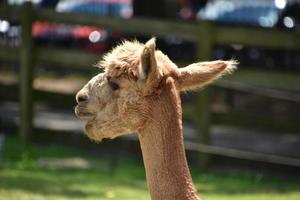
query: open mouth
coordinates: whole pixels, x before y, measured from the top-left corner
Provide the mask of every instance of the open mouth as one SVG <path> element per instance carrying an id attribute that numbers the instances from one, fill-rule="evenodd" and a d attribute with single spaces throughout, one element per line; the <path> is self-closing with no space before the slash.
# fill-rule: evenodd
<path id="1" fill-rule="evenodd" d="M 86 108 L 86 107 L 81 106 L 77 105 L 74 110 L 77 117 L 83 119 L 89 119 L 94 117 L 95 115 L 95 113 L 91 112 L 89 112 Z"/>

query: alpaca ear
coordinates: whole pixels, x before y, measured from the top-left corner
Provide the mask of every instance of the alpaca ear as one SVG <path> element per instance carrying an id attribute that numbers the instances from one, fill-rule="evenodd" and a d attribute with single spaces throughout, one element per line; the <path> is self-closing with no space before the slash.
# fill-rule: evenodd
<path id="1" fill-rule="evenodd" d="M 180 74 L 178 80 L 179 85 L 181 91 L 188 90 L 190 90 L 202 87 L 208 84 L 221 77 L 222 75 L 229 74 L 235 70 L 238 63 L 235 60 L 227 61 L 218 60 L 218 61 L 194 63 L 183 68 L 180 68 Z"/>
<path id="2" fill-rule="evenodd" d="M 141 57 L 141 63 L 139 71 L 139 75 L 141 79 L 146 81 L 150 79 L 157 70 L 157 65 L 155 55 L 156 44 L 156 40 L 155 38 L 151 38 L 145 45 L 142 52 Z"/>

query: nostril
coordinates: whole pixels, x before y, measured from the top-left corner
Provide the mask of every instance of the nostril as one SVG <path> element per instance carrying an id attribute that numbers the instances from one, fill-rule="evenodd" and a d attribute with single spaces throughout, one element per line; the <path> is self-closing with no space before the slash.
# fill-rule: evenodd
<path id="1" fill-rule="evenodd" d="M 86 94 L 82 94 L 77 96 L 77 101 L 78 103 L 82 103 L 88 101 L 88 96 Z"/>

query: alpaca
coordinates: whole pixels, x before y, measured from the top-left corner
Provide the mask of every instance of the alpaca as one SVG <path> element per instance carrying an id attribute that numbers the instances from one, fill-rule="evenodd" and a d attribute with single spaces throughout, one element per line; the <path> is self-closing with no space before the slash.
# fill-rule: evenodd
<path id="1" fill-rule="evenodd" d="M 183 142 L 182 123 L 182 111 L 179 92 L 194 89 L 204 86 L 223 75 L 231 72 L 235 69 L 236 61 L 219 61 L 195 63 L 183 68 L 178 68 L 169 58 L 156 48 L 155 37 L 144 44 L 134 41 L 125 41 L 104 56 L 102 61 L 97 64 L 104 72 L 95 76 L 77 93 L 76 98 L 78 104 L 74 110 L 78 117 L 86 120 L 85 132 L 90 139 L 100 141 L 104 138 L 112 138 L 134 132 L 138 134 L 145 168 L 148 189 L 152 200 L 192 200 L 199 199 L 197 192 L 193 184 L 187 163 Z"/>

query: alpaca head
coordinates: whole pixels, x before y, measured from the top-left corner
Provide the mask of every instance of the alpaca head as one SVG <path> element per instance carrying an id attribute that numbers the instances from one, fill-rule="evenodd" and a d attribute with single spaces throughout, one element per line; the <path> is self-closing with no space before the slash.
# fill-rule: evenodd
<path id="1" fill-rule="evenodd" d="M 100 141 L 104 138 L 112 138 L 129 133 L 136 132 L 145 124 L 153 106 L 146 100 L 151 96 L 158 95 L 164 92 L 164 88 L 160 86 L 167 78 L 171 77 L 174 81 L 178 91 L 187 90 L 203 86 L 211 82 L 224 74 L 233 70 L 236 63 L 232 61 L 219 61 L 199 63 L 195 63 L 183 68 L 179 68 L 165 55 L 160 51 L 156 50 L 155 38 L 151 38 L 145 45 L 136 41 L 131 42 L 126 41 L 104 56 L 103 60 L 98 63 L 99 67 L 103 68 L 103 72 L 94 77 L 77 93 L 76 98 L 78 104 L 75 109 L 75 112 L 78 117 L 86 120 L 85 133 L 93 140 Z"/>

